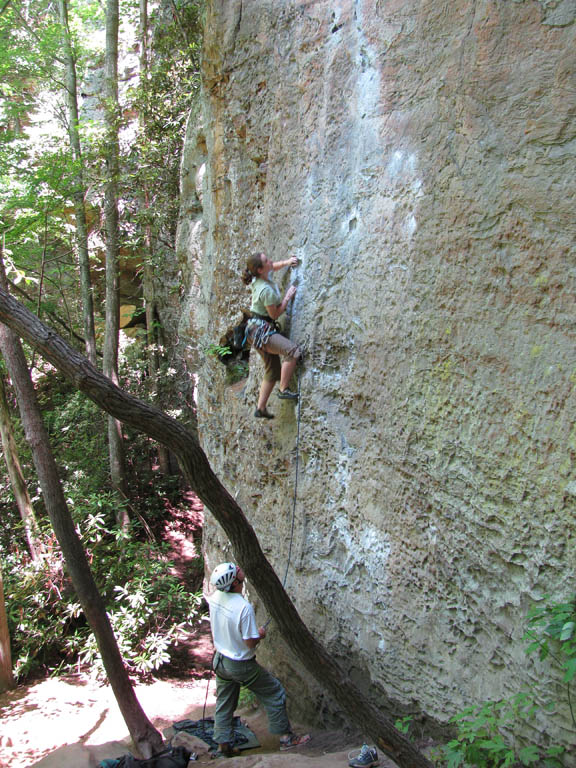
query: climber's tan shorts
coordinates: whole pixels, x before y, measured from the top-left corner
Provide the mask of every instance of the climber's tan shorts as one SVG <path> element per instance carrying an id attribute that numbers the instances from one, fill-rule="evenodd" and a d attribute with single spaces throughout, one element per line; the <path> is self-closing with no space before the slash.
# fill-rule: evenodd
<path id="1" fill-rule="evenodd" d="M 299 359 L 301 352 L 300 348 L 290 340 L 278 333 L 274 333 L 268 339 L 267 343 L 261 348 L 256 350 L 263 359 L 265 368 L 264 381 L 279 381 L 281 368 L 280 355 L 286 358 Z"/>

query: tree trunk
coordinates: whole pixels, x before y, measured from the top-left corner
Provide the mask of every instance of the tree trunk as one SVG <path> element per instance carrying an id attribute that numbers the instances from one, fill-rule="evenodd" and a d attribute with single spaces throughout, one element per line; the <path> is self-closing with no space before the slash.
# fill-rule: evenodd
<path id="1" fill-rule="evenodd" d="M 155 394 L 157 403 L 162 407 L 162 402 L 159 381 L 159 340 L 157 306 L 154 287 L 153 244 L 152 229 L 147 215 L 144 230 L 143 289 L 143 295 L 145 307 L 148 369 L 151 390 Z M 140 52 L 139 60 L 140 80 L 140 85 L 148 105 L 149 94 L 147 88 L 149 70 L 148 49 L 149 24 L 148 19 L 148 0 L 139 0 L 139 30 Z M 176 474 L 172 464 L 169 450 L 162 444 L 158 444 L 157 451 L 159 468 L 162 474 L 167 475 Z M 142 199 L 141 203 L 144 210 L 148 213 L 150 206 L 150 198 L 146 175 L 144 175 Z M 142 135 L 146 142 L 147 131 L 146 118 L 149 108 L 145 108 L 139 116 L 140 127 Z"/>
<path id="2" fill-rule="evenodd" d="M 66 503 L 54 458 L 49 443 L 49 438 L 42 421 L 33 385 L 19 339 L 14 332 L 0 322 L 0 348 L 16 390 L 22 420 L 27 440 L 30 446 L 45 504 L 55 533 L 61 547 L 70 576 L 88 622 L 95 636 L 109 681 L 120 709 L 135 745 L 145 758 L 162 748 L 163 740 L 161 735 L 148 720 L 136 697 L 123 661 L 100 594 L 93 578 L 85 553 Z"/>
<path id="3" fill-rule="evenodd" d="M 15 686 L 12 670 L 11 652 L 6 610 L 5 606 L 3 584 L 1 564 L 0 565 L 0 693 L 12 688 Z"/>
<path id="4" fill-rule="evenodd" d="M 84 181 L 83 162 L 79 130 L 79 112 L 78 108 L 76 64 L 68 20 L 68 7 L 67 0 L 57 0 L 62 33 L 62 40 L 66 69 L 65 87 L 68 107 L 68 131 L 72 153 L 76 166 L 76 173 L 73 182 L 73 195 L 76 225 L 75 233 L 78 255 L 86 354 L 91 363 L 96 366 L 97 358 L 95 334 L 93 297 L 88 244 L 88 229 L 85 205 L 86 191 Z"/>
<path id="5" fill-rule="evenodd" d="M 155 397 L 155 402 L 163 408 L 163 399 L 159 372 L 160 362 L 159 347 L 161 343 L 159 336 L 153 278 L 153 270 L 147 259 L 152 256 L 150 225 L 146 225 L 145 242 L 146 247 L 144 256 L 143 277 L 143 293 L 146 315 L 146 340 L 149 386 Z M 158 465 L 162 475 L 175 475 L 178 471 L 171 459 L 170 452 L 167 447 L 158 442 L 157 449 Z M 146 202 L 144 207 L 148 207 Z"/>
<path id="6" fill-rule="evenodd" d="M 29 551 L 32 559 L 36 559 L 42 548 L 40 543 L 38 527 L 33 507 L 19 460 L 15 437 L 13 432 L 11 417 L 6 395 L 4 378 L 0 375 L 0 431 L 3 451 L 13 493 L 23 524 Z"/>
<path id="7" fill-rule="evenodd" d="M 281 635 L 309 672 L 334 698 L 355 724 L 376 741 L 380 749 L 402 768 L 432 768 L 431 764 L 366 697 L 306 627 L 263 552 L 253 528 L 237 503 L 219 481 L 194 435 L 178 422 L 155 408 L 122 391 L 93 367 L 90 363 L 4 291 L 0 289 L 0 321 L 7 324 L 32 345 L 76 386 L 102 408 L 136 429 L 167 445 L 179 459 L 184 473 L 191 486 L 222 527 L 230 540 L 236 558 L 259 594 L 268 612 L 278 625 Z"/>
<path id="8" fill-rule="evenodd" d="M 114 383 L 118 384 L 118 354 L 120 313 L 119 290 L 119 226 L 118 203 L 119 154 L 118 51 L 119 14 L 118 0 L 107 0 L 106 11 L 105 97 L 105 116 L 107 144 L 106 153 L 105 216 L 106 248 L 106 273 L 105 334 L 103 356 L 103 371 Z M 108 437 L 111 483 L 123 496 L 127 496 L 125 462 L 123 438 L 120 422 L 111 415 L 108 420 Z M 123 505 L 120 509 L 118 522 L 124 527 L 128 524 L 127 510 Z"/>

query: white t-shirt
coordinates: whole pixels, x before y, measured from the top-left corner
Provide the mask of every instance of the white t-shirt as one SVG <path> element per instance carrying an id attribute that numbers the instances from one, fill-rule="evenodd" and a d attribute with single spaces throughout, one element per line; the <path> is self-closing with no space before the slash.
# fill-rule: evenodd
<path id="1" fill-rule="evenodd" d="M 244 640 L 254 638 L 260 638 L 253 608 L 239 593 L 229 593 L 217 590 L 208 598 L 211 626 L 214 644 L 217 651 L 229 658 L 235 660 L 246 660 L 255 657 L 255 650 L 247 646 Z"/>

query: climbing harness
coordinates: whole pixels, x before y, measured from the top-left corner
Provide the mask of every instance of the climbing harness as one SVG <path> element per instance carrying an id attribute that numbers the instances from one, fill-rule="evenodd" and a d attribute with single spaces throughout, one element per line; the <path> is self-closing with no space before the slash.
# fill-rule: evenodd
<path id="1" fill-rule="evenodd" d="M 251 340 L 251 344 L 257 349 L 261 349 L 272 335 L 279 332 L 279 327 L 277 323 L 270 318 L 262 316 L 252 313 L 253 317 L 247 321 L 244 342 L 246 343 L 249 337 Z"/>

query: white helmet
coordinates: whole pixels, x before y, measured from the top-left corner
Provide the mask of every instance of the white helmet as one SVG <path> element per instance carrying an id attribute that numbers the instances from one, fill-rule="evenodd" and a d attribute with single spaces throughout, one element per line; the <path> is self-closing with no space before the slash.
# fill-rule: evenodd
<path id="1" fill-rule="evenodd" d="M 221 591 L 228 592 L 237 575 L 238 567 L 233 563 L 227 562 L 219 565 L 213 570 L 210 580 L 211 584 Z"/>

